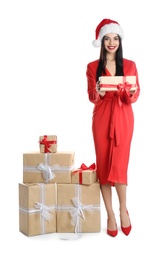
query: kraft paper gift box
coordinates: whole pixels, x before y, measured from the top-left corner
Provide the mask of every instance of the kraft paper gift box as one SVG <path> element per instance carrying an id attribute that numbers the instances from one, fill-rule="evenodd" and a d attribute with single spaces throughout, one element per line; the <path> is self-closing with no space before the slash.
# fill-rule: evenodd
<path id="1" fill-rule="evenodd" d="M 98 180 L 97 176 L 96 167 L 95 163 L 94 163 L 88 167 L 83 163 L 82 163 L 80 167 L 81 168 L 75 169 L 76 170 L 72 171 L 71 178 L 71 183 L 80 184 L 89 185 L 97 182 Z"/>
<path id="2" fill-rule="evenodd" d="M 71 183 L 71 173 L 74 168 L 75 154 L 74 152 L 65 152 L 47 153 L 33 152 L 31 153 L 24 153 L 23 156 L 23 183 Z"/>
<path id="3" fill-rule="evenodd" d="M 90 185 L 70 184 L 57 184 L 57 233 L 85 233 L 100 232 L 101 228 L 100 217 L 100 187 L 99 183 L 95 183 Z"/>
<path id="4" fill-rule="evenodd" d="M 19 183 L 19 228 L 20 232 L 21 232 L 28 236 L 33 236 L 56 232 L 56 184 L 27 184 Z"/>
<path id="5" fill-rule="evenodd" d="M 109 91 L 117 91 L 119 86 L 129 87 L 131 91 L 136 89 L 136 76 L 102 76 L 100 77 L 99 78 L 99 86 L 100 90 L 104 91 L 108 90 Z"/>
<path id="6" fill-rule="evenodd" d="M 43 135 L 45 136 L 40 136 L 39 138 L 39 142 L 40 152 L 43 153 L 53 153 L 57 152 L 57 136 L 55 135 Z"/>

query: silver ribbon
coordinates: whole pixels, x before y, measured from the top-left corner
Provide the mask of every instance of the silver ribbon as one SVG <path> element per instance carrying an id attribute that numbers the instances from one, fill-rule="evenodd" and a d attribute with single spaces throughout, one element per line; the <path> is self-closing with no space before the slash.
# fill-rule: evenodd
<path id="1" fill-rule="evenodd" d="M 73 206 L 63 205 L 59 205 L 57 206 L 57 210 L 67 211 L 70 213 L 71 217 L 71 223 L 75 228 L 75 233 L 77 233 L 81 232 L 81 223 L 80 219 L 84 219 L 85 220 L 84 212 L 82 211 L 100 211 L 100 205 L 85 205 L 80 202 L 81 196 L 81 185 L 77 184 L 75 184 L 75 192 L 76 196 L 72 198 Z"/>
<path id="2" fill-rule="evenodd" d="M 37 183 L 38 186 L 40 186 L 40 197 L 39 201 L 41 202 L 35 202 L 34 204 L 34 208 L 31 209 L 27 209 L 23 207 L 19 207 L 19 210 L 24 213 L 30 214 L 35 213 L 40 213 L 41 230 L 41 234 L 45 234 L 46 233 L 45 226 L 46 221 L 50 221 L 53 217 L 51 213 L 50 212 L 54 210 L 56 210 L 56 205 L 52 205 L 48 206 L 45 205 L 45 188 L 47 184 Z"/>
<path id="3" fill-rule="evenodd" d="M 74 165 L 70 166 L 61 166 L 57 164 L 51 165 L 50 167 L 51 154 L 49 153 L 44 153 L 44 163 L 41 162 L 38 166 L 33 166 L 23 165 L 23 172 L 36 172 L 40 171 L 42 172 L 42 176 L 44 180 L 46 183 L 55 178 L 54 170 L 55 171 L 61 171 L 59 172 L 66 171 L 70 171 L 74 169 L 75 167 Z"/>
<path id="4" fill-rule="evenodd" d="M 34 204 L 34 205 L 36 209 L 39 209 L 40 211 L 41 216 L 47 221 L 50 221 L 53 217 L 49 210 L 49 207 L 48 207 L 41 203 L 37 202 Z"/>
<path id="5" fill-rule="evenodd" d="M 42 176 L 46 183 L 47 182 L 48 182 L 54 178 L 55 178 L 55 174 L 52 172 L 51 167 L 42 163 L 40 163 L 37 167 L 38 170 L 42 171 Z"/>
<path id="6" fill-rule="evenodd" d="M 74 197 L 73 199 L 72 197 L 72 201 L 75 207 L 75 209 L 74 207 L 71 211 L 70 209 L 71 218 L 72 216 L 71 223 L 74 227 L 75 225 L 75 233 L 79 232 L 78 231 L 79 221 L 79 217 L 83 218 L 81 219 L 85 219 L 85 218 L 82 208 L 82 203 L 80 202 L 78 197 Z"/>

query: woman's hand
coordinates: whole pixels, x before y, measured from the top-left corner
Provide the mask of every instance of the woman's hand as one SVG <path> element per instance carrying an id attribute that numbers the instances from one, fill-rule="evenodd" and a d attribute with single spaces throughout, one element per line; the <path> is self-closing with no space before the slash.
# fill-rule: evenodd
<path id="1" fill-rule="evenodd" d="M 130 90 L 130 94 L 132 95 L 136 93 L 138 88 L 138 86 L 135 86 L 137 87 L 133 90 Z"/>
<path id="2" fill-rule="evenodd" d="M 99 83 L 101 82 L 97 81 L 96 86 L 96 91 L 97 91 L 99 95 L 103 97 L 106 93 L 106 91 L 101 91 L 99 85 Z"/>

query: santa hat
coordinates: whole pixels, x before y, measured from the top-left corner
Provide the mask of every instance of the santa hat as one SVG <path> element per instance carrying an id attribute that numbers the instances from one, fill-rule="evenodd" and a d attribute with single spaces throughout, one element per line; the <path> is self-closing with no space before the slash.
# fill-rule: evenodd
<path id="1" fill-rule="evenodd" d="M 94 47 L 99 47 L 101 46 L 101 42 L 102 38 L 107 34 L 112 33 L 118 34 L 123 40 L 124 35 L 123 30 L 119 24 L 118 22 L 108 19 L 103 19 L 98 25 L 95 32 L 95 38 L 96 38 L 92 43 Z"/>

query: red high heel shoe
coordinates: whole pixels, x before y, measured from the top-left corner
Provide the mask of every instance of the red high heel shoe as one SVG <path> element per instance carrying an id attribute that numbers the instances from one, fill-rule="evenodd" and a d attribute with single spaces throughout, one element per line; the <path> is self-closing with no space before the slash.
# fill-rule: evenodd
<path id="1" fill-rule="evenodd" d="M 114 230 L 111 230 L 107 229 L 107 234 L 113 237 L 117 236 L 118 232 L 118 229 Z"/>
<path id="2" fill-rule="evenodd" d="M 121 225 L 121 229 L 123 233 L 127 236 L 128 236 L 130 232 L 132 227 L 131 224 L 127 227 L 122 227 Z M 128 212 L 127 210 L 127 213 L 129 216 Z"/>
<path id="3" fill-rule="evenodd" d="M 118 232 L 118 231 L 117 227 L 115 230 L 109 230 L 107 227 L 107 234 L 113 237 L 117 236 Z M 116 226 L 117 226 L 117 225 L 116 224 Z"/>

